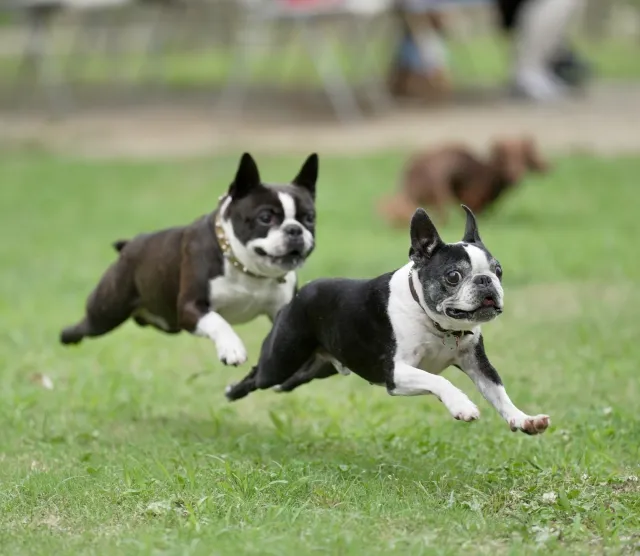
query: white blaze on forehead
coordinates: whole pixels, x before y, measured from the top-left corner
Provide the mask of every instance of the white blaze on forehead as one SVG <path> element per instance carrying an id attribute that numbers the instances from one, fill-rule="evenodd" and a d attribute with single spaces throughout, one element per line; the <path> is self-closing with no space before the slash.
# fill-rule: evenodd
<path id="1" fill-rule="evenodd" d="M 288 194 L 289 193 L 278 192 L 278 197 L 280 201 L 283 208 L 284 214 L 284 222 L 288 221 L 295 220 L 296 211 L 295 201 L 292 195 Z"/>
<path id="2" fill-rule="evenodd" d="M 463 247 L 468 254 L 471 264 L 472 274 L 484 274 L 491 272 L 489 259 L 485 251 L 473 245 L 464 245 Z"/>

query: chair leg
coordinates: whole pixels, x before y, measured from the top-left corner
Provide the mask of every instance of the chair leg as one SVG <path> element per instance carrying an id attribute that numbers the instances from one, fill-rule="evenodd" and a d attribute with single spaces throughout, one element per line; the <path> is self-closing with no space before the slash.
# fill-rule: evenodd
<path id="1" fill-rule="evenodd" d="M 370 47 L 371 30 L 375 25 L 375 16 L 369 17 L 355 15 L 352 20 L 352 28 L 356 37 L 357 44 L 354 57 L 356 64 L 356 69 L 355 73 L 359 80 L 364 77 L 365 83 L 357 82 L 360 86 L 364 85 L 364 91 L 371 106 L 376 112 L 386 112 L 395 104 L 384 82 L 383 72 L 375 49 Z"/>
<path id="2" fill-rule="evenodd" d="M 96 54 L 96 45 L 101 27 L 100 14 L 93 10 L 89 10 L 85 13 L 79 14 L 75 22 L 75 32 L 68 50 L 65 70 L 68 80 L 72 81 L 76 78 L 81 79 L 83 70 L 85 69 L 92 56 Z"/>
<path id="3" fill-rule="evenodd" d="M 139 69 L 143 81 L 158 85 L 162 83 L 163 67 L 164 58 L 166 53 L 166 46 L 169 29 L 165 17 L 167 8 L 161 4 L 150 6 L 151 16 L 151 22 L 146 44 Z"/>
<path id="4" fill-rule="evenodd" d="M 323 86 L 338 117 L 342 122 L 362 120 L 362 113 L 356 99 L 353 91 L 340 67 L 339 61 L 330 47 L 330 43 L 324 38 L 312 21 L 308 23 L 304 21 L 299 24 L 303 27 L 300 36 L 322 82 Z M 325 43 L 325 48 L 321 47 Z"/>
<path id="5" fill-rule="evenodd" d="M 266 23 L 263 18 L 258 18 L 249 14 L 236 30 L 231 55 L 231 67 L 229 75 L 216 103 L 216 111 L 220 113 L 234 113 L 243 107 L 248 88 L 248 79 L 254 62 L 260 57 L 255 42 L 255 37 L 265 33 L 265 27 Z M 269 44 L 265 44 L 262 49 L 263 55 L 269 50 Z"/>
<path id="6" fill-rule="evenodd" d="M 19 72 L 33 71 L 38 84 L 42 85 L 47 101 L 47 107 L 52 110 L 53 115 L 60 115 L 69 109 L 70 103 L 62 83 L 62 76 L 56 61 L 50 39 L 50 35 L 52 20 L 58 10 L 57 6 L 45 6 L 27 10 L 28 37 Z"/>

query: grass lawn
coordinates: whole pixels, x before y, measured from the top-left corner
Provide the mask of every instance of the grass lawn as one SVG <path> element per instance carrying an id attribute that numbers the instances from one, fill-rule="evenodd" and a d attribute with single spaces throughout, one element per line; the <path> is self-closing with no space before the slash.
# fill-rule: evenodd
<path id="1" fill-rule="evenodd" d="M 0 554 L 192 554 L 495 554 L 636 553 L 640 548 L 640 391 L 638 325 L 640 158 L 601 160 L 582 157 L 559 159 L 551 176 L 532 179 L 480 223 L 482 235 L 505 269 L 506 311 L 485 329 L 487 350 L 515 402 L 525 411 L 550 413 L 553 427 L 539 438 L 513 434 L 475 390 L 471 382 L 454 368 L 445 374 L 477 403 L 483 416 L 476 424 L 457 423 L 434 397 L 395 398 L 355 377 L 337 377 L 305 387 L 288 396 L 263 391 L 233 405 L 224 402 L 222 387 L 248 370 L 222 367 L 210 342 L 189 336 L 169 337 L 128 324 L 107 337 L 65 349 L 56 342 L 59 329 L 80 316 L 86 295 L 115 255 L 109 242 L 135 233 L 188 221 L 213 207 L 235 170 L 236 158 L 181 162 L 91 162 L 33 154 L 1 154 L 0 242 L 0 387 Z M 373 199 L 393 184 L 403 158 L 392 154 L 361 159 L 331 158 L 320 162 L 318 249 L 302 273 L 302 281 L 331 274 L 366 278 L 403 265 L 408 251 L 408 233 L 388 231 L 372 214 Z M 288 180 L 299 167 L 300 159 L 257 157 L 265 178 Z M 268 326 L 266 319 L 238 328 L 254 361 Z M 463 217 L 460 213 L 441 234 L 451 242 L 461 237 Z M 29 380 L 34 373 L 45 373 L 56 386 L 50 391 Z"/>

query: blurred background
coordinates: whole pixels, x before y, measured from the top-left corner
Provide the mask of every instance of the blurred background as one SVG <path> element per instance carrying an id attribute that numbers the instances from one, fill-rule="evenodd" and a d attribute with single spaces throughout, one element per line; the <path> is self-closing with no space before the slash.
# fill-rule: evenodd
<path id="1" fill-rule="evenodd" d="M 640 0 L 153 0 L 0 0 L 0 391 L 0 434 L 3 494 L 0 504 L 0 543 L 5 554 L 212 554 L 308 554 L 467 554 L 595 554 L 640 553 L 639 283 L 640 125 Z M 107 336 L 71 349 L 58 344 L 59 329 L 79 318 L 87 295 L 116 256 L 111 243 L 144 232 L 185 224 L 214 209 L 228 188 L 242 152 L 251 151 L 266 183 L 291 181 L 310 152 L 319 152 L 317 247 L 299 274 L 299 283 L 326 276 L 372 277 L 407 264 L 409 216 L 418 204 L 427 204 L 445 241 L 459 241 L 465 223 L 458 202 L 487 199 L 478 216 L 482 239 L 504 266 L 505 314 L 482 330 L 487 348 L 514 401 L 528 413 L 549 413 L 554 425 L 540 440 L 513 435 L 466 378 L 452 368 L 445 375 L 482 408 L 482 422 L 469 428 L 450 418 L 436 399 L 393 399 L 356 377 L 321 380 L 288 396 L 265 392 L 233 405 L 223 402 L 223 387 L 247 374 L 271 325 L 265 317 L 235 328 L 248 350 L 249 362 L 238 369 L 222 366 L 211 343 L 184 333 L 170 338 L 130 322 Z M 447 206 L 431 209 L 428 196 L 446 186 Z"/>
<path id="2" fill-rule="evenodd" d="M 633 81 L 640 77 L 640 2 L 636 0 L 525 0 L 174 0 L 0 0 L 0 140 L 51 145 L 101 153 L 134 155 L 203 154 L 219 149 L 255 148 L 282 151 L 313 148 L 340 152 L 429 145 L 447 139 L 461 139 L 480 146 L 492 135 L 523 130 L 531 132 L 547 147 L 593 148 L 603 150 L 636 148 L 640 139 L 628 117 L 638 114 L 638 90 Z M 539 75 L 542 67 L 561 89 Z"/>

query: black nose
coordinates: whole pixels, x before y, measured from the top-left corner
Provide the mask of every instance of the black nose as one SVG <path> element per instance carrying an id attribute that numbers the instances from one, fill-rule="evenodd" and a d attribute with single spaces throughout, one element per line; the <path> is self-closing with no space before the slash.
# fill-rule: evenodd
<path id="1" fill-rule="evenodd" d="M 492 284 L 492 281 L 490 277 L 486 275 L 476 275 L 473 280 L 474 284 L 482 286 L 488 286 Z"/>
<path id="2" fill-rule="evenodd" d="M 291 224 L 286 226 L 283 230 L 286 235 L 292 237 L 297 237 L 302 235 L 303 231 L 301 226 L 296 224 Z"/>

